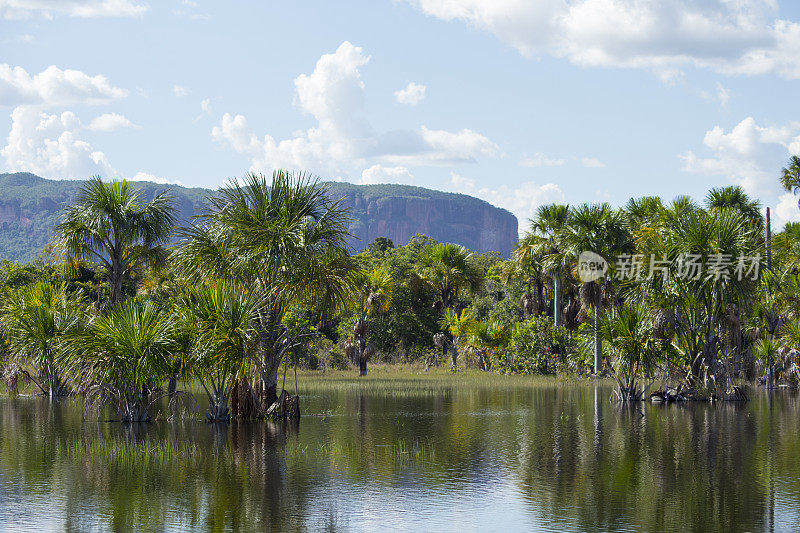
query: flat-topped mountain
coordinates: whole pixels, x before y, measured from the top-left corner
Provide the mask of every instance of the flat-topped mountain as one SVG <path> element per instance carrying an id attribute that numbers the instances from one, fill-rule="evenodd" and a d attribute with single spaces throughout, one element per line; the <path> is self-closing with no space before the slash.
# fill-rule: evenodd
<path id="1" fill-rule="evenodd" d="M 518 222 L 513 214 L 474 197 L 403 185 L 357 185 L 339 182 L 328 182 L 329 194 L 349 209 L 352 220 L 350 230 L 353 235 L 350 244 L 354 250 L 363 249 L 377 237 L 389 237 L 397 245 L 405 244 L 415 233 L 424 233 L 441 242 L 455 242 L 477 252 L 497 251 L 507 258 L 518 238 Z M 48 180 L 29 173 L 0 174 L 0 258 L 27 262 L 38 256 L 51 237 L 63 207 L 73 201 L 84 180 Z M 204 199 L 214 191 L 208 189 L 156 184 L 151 182 L 134 182 L 146 201 L 167 188 L 175 197 L 180 223 L 185 223 L 202 208 Z"/>

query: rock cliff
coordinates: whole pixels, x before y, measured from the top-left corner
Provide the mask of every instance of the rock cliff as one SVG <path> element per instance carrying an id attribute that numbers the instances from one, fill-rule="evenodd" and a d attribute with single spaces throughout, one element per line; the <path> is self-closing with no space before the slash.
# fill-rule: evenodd
<path id="1" fill-rule="evenodd" d="M 352 238 L 350 244 L 354 250 L 362 250 L 377 237 L 389 237 L 397 245 L 406 244 L 413 235 L 424 232 L 438 241 L 459 243 L 474 251 L 482 252 L 497 251 L 507 258 L 517 240 L 517 220 L 511 213 L 476 198 L 465 195 L 448 193 L 417 187 L 394 185 L 358 185 L 330 182 L 329 197 L 340 201 L 350 210 Z M 28 173 L 0 174 L 0 259 L 28 261 L 36 257 L 50 239 L 63 207 L 73 201 L 79 189 L 85 182 L 77 180 L 47 180 Z M 204 200 L 212 190 L 139 182 L 134 186 L 143 189 L 143 199 L 148 200 L 167 187 L 176 198 L 180 223 L 184 224 L 201 209 Z"/>

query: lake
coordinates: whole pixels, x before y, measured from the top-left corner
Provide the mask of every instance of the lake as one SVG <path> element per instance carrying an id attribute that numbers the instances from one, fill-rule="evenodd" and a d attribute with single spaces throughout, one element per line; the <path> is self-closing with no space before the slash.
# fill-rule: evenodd
<path id="1" fill-rule="evenodd" d="M 301 387 L 303 417 L 298 424 L 265 422 L 208 424 L 194 417 L 160 421 L 144 426 L 125 426 L 84 417 L 82 401 L 73 398 L 54 403 L 39 397 L 0 398 L 0 530 L 151 531 L 197 530 L 202 531 L 348 531 L 373 530 L 446 531 L 679 531 L 800 531 L 800 399 L 794 391 L 753 391 L 747 404 L 696 403 L 622 406 L 609 402 L 610 386 L 550 379 L 518 379 L 505 377 L 391 380 L 385 383 L 374 375 L 367 380 L 302 378 Z"/>

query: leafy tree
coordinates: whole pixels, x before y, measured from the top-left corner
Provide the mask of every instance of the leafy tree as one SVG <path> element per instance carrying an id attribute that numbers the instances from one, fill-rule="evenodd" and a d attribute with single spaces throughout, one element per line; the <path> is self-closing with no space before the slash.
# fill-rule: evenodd
<path id="1" fill-rule="evenodd" d="M 17 363 L 25 375 L 34 382 L 41 391 L 51 397 L 61 396 L 67 394 L 67 389 L 62 379 L 58 356 L 68 343 L 66 339 L 79 325 L 83 317 L 83 302 L 79 294 L 68 294 L 64 285 L 57 287 L 40 281 L 20 288 L 7 294 L 0 319 L 7 341 Z"/>
<path id="2" fill-rule="evenodd" d="M 780 178 L 780 182 L 784 190 L 796 194 L 800 189 L 800 157 L 796 156 L 792 156 L 789 161 L 786 167 L 783 168 Z M 800 199 L 798 204 L 800 207 Z"/>
<path id="3" fill-rule="evenodd" d="M 367 362 L 369 354 L 367 347 L 367 335 L 369 326 L 368 317 L 377 315 L 384 312 L 389 308 L 394 290 L 395 282 L 384 268 L 374 268 L 368 272 L 361 270 L 354 271 L 351 276 L 353 290 L 352 297 L 357 310 L 357 317 L 353 329 L 353 333 L 359 360 L 360 376 L 367 375 Z"/>
<path id="4" fill-rule="evenodd" d="M 446 309 L 453 309 L 456 305 L 459 294 L 465 288 L 477 289 L 483 281 L 483 273 L 475 264 L 473 256 L 467 249 L 460 245 L 449 243 L 438 243 L 424 249 L 418 258 L 421 278 L 427 282 L 438 294 L 441 304 Z"/>
<path id="5" fill-rule="evenodd" d="M 564 253 L 576 263 L 581 253 L 587 251 L 594 252 L 613 264 L 613 258 L 620 254 L 631 250 L 632 246 L 630 236 L 619 213 L 606 204 L 584 204 L 570 211 L 567 221 L 557 237 L 563 247 Z M 595 373 L 600 374 L 603 370 L 602 339 L 599 333 L 603 300 L 603 291 L 607 292 L 611 289 L 609 276 L 596 280 L 586 281 L 581 284 L 581 300 L 584 306 L 592 309 L 594 316 L 594 334 L 595 338 L 594 359 Z"/>
<path id="6" fill-rule="evenodd" d="M 87 400 L 101 406 L 109 404 L 116 409 L 122 422 L 147 422 L 152 418 L 149 411 L 158 396 L 153 393 L 157 386 L 168 376 L 169 359 L 176 349 L 177 324 L 173 315 L 167 313 L 153 302 L 133 298 L 111 307 L 106 314 L 97 316 L 85 326 L 71 336 L 62 356 L 66 371 L 79 390 L 86 391 Z"/>
<path id="7" fill-rule="evenodd" d="M 197 224 L 182 231 L 184 242 L 175 252 L 174 257 L 178 268 L 191 279 L 216 278 L 249 288 L 262 298 L 256 323 L 258 360 L 257 368 L 264 386 L 262 402 L 270 406 L 277 398 L 277 373 L 284 354 L 292 347 L 294 340 L 287 337 L 282 321 L 287 309 L 306 303 L 316 309 L 329 310 L 342 305 L 348 297 L 349 277 L 354 265 L 347 252 L 348 222 L 346 210 L 326 196 L 326 187 L 307 175 L 276 171 L 269 180 L 264 176 L 250 173 L 240 181 L 234 181 L 209 199 L 205 212 L 199 216 Z"/>
<path id="8" fill-rule="evenodd" d="M 247 372 L 254 356 L 257 337 L 255 325 L 261 299 L 252 289 L 238 287 L 221 281 L 209 281 L 190 289 L 184 297 L 185 319 L 194 332 L 194 339 L 190 351 L 189 364 L 193 374 L 197 377 L 206 393 L 209 403 L 206 418 L 211 421 L 230 420 L 229 400 L 236 376 Z"/>
<path id="9" fill-rule="evenodd" d="M 175 209 L 171 197 L 166 193 L 161 193 L 148 203 L 140 205 L 140 191 L 131 189 L 126 180 L 105 182 L 96 176 L 80 189 L 75 203 L 65 209 L 62 222 L 56 227 L 56 243 L 70 264 L 80 260 L 96 261 L 104 266 L 110 287 L 109 303 L 114 304 L 124 300 L 123 284 L 135 266 L 152 265 L 165 257 L 163 246 L 171 238 L 175 222 Z"/>

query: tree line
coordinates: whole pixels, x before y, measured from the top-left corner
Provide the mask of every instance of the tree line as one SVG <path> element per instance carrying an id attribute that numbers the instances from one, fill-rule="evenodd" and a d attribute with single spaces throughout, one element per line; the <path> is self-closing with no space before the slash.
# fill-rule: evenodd
<path id="1" fill-rule="evenodd" d="M 271 176 L 252 174 L 231 182 L 207 199 L 204 210 L 186 227 L 177 228 L 174 203 L 166 192 L 145 203 L 126 181 L 90 180 L 64 212 L 53 241 L 39 260 L 27 265 L 0 263 L 3 377 L 13 392 L 20 380 L 29 380 L 46 395 L 83 394 L 93 405 L 113 407 L 122 421 L 147 421 L 158 398 L 192 401 L 178 389 L 178 382 L 197 381 L 208 398 L 208 420 L 255 417 L 282 411 L 286 397 L 278 375 L 291 363 L 312 368 L 358 368 L 365 376 L 370 360 L 467 367 L 503 373 L 609 374 L 616 380 L 619 400 L 642 400 L 656 379 L 673 387 L 658 398 L 744 399 L 743 382 L 796 383 L 800 377 L 800 316 L 800 224 L 790 223 L 772 238 L 759 203 L 737 186 L 712 189 L 702 204 L 681 196 L 668 203 L 657 197 L 634 198 L 618 210 L 607 204 L 541 206 L 510 260 L 418 235 L 401 247 L 382 237 L 356 255 L 347 247 L 349 214 L 313 176 L 277 171 Z M 793 158 L 780 179 L 787 191 L 800 189 L 800 160 Z"/>

